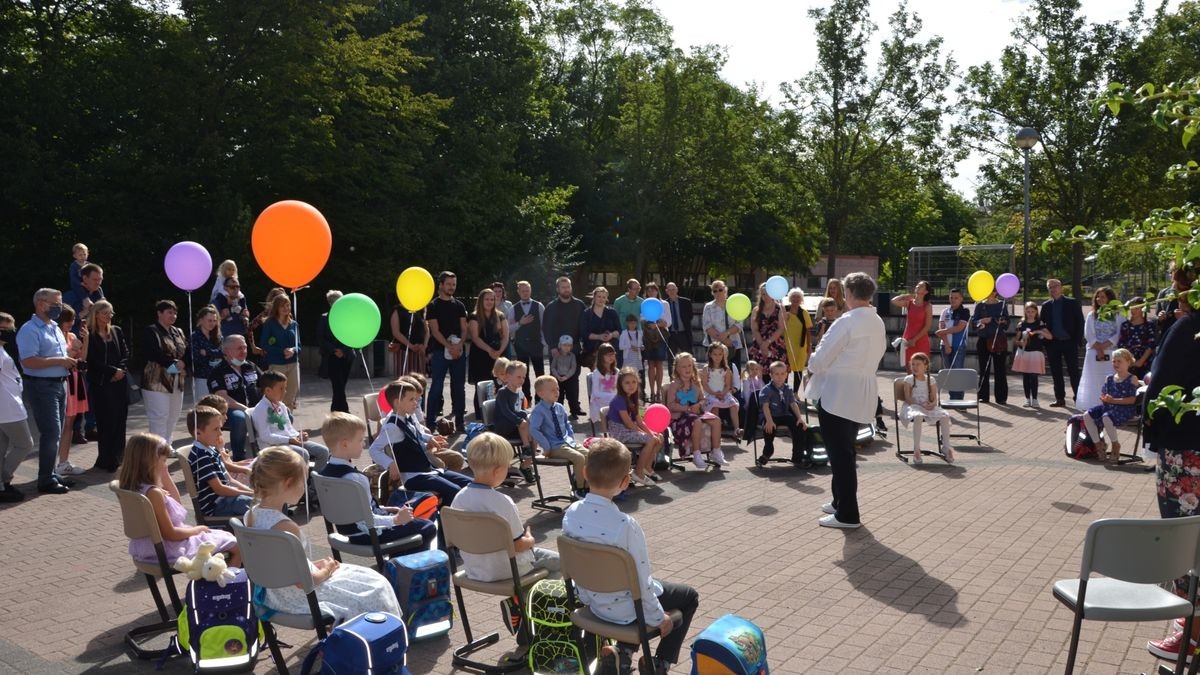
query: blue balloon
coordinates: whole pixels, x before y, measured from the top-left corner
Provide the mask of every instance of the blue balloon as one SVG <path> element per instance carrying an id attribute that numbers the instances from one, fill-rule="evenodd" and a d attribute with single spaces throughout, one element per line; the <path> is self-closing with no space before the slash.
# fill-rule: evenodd
<path id="1" fill-rule="evenodd" d="M 777 301 L 782 301 L 787 295 L 789 288 L 788 280 L 781 276 L 777 275 L 769 278 L 766 282 L 766 292 L 771 298 Z"/>
<path id="2" fill-rule="evenodd" d="M 646 298 L 641 305 L 641 318 L 645 321 L 654 322 L 659 320 L 664 315 L 664 303 L 657 298 Z"/>

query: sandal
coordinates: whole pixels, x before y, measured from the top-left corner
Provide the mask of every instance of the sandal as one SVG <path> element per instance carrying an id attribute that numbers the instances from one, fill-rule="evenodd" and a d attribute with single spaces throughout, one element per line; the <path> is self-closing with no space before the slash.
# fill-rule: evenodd
<path id="1" fill-rule="evenodd" d="M 913 451 L 912 458 L 912 464 L 922 464 L 923 460 L 922 451 L 918 448 Z"/>

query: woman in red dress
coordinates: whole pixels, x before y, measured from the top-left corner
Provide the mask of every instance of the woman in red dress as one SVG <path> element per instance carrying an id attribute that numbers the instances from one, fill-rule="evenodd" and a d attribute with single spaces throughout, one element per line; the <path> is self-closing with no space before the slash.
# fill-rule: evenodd
<path id="1" fill-rule="evenodd" d="M 916 353 L 930 354 L 930 341 L 929 334 L 933 324 L 933 313 L 931 301 L 931 285 L 926 281 L 918 281 L 912 294 L 903 294 L 893 298 L 892 303 L 907 310 L 905 329 L 902 338 L 904 342 L 904 364 L 907 371 L 912 357 Z"/>

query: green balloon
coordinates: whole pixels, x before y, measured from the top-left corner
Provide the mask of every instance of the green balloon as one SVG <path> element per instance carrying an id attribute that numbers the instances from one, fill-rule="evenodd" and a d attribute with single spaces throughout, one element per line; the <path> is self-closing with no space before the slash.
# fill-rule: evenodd
<path id="1" fill-rule="evenodd" d="M 337 300 L 329 311 L 329 321 L 330 329 L 335 337 L 348 347 L 358 349 L 370 344 L 378 335 L 381 324 L 381 313 L 375 302 L 366 295 L 359 293 L 350 293 Z"/>
<path id="2" fill-rule="evenodd" d="M 742 321 L 749 317 L 752 307 L 751 300 L 744 294 L 738 293 L 730 296 L 727 301 L 726 306 L 726 311 L 729 316 L 736 321 Z"/>

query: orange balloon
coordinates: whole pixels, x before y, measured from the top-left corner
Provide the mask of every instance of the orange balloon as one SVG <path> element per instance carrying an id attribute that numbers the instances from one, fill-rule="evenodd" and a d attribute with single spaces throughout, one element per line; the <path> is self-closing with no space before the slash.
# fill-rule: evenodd
<path id="1" fill-rule="evenodd" d="M 330 256 L 332 244 L 331 230 L 324 216 L 314 207 L 301 201 L 285 200 L 271 205 L 260 214 L 252 229 L 252 250 L 258 265 L 269 278 L 281 286 L 290 289 L 298 288 L 311 282 L 325 266 Z"/>

